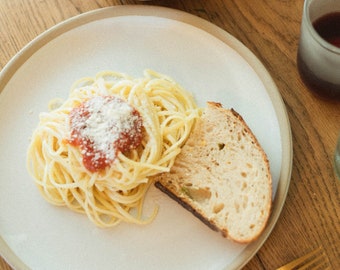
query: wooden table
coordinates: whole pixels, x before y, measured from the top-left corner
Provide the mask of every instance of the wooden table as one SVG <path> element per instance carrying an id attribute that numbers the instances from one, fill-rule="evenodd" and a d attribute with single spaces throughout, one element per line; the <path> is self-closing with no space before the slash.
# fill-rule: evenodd
<path id="1" fill-rule="evenodd" d="M 164 6 L 185 11 L 210 21 L 236 37 L 256 55 L 269 71 L 278 87 L 287 108 L 292 130 L 294 156 L 291 182 L 287 198 L 281 215 L 271 235 L 257 254 L 243 269 L 274 269 L 319 246 L 324 247 L 332 269 L 340 269 L 340 180 L 336 179 L 332 165 L 332 158 L 340 128 L 340 104 L 319 99 L 312 95 L 302 82 L 296 69 L 296 58 L 303 2 L 302 0 L 271 1 L 265 0 L 254 1 L 250 0 L 164 0 L 143 2 L 135 0 L 72 0 L 48 1 L 0 0 L 0 68 L 2 69 L 14 55 L 35 37 L 56 24 L 73 16 L 95 9 L 114 5 L 131 4 Z M 0 269 L 12 269 L 4 259 L 0 259 Z"/>

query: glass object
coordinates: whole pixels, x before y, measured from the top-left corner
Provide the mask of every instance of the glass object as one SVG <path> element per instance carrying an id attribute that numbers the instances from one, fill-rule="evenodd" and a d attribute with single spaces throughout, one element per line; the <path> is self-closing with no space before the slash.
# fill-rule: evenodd
<path id="1" fill-rule="evenodd" d="M 340 134 L 339 134 L 336 145 L 336 147 L 334 155 L 334 167 L 336 175 L 338 178 L 339 181 L 340 179 Z"/>
<path id="2" fill-rule="evenodd" d="M 305 0 L 302 18 L 301 31 L 297 59 L 298 69 L 301 77 L 310 90 L 321 97 L 336 101 L 340 101 L 340 0 Z"/>

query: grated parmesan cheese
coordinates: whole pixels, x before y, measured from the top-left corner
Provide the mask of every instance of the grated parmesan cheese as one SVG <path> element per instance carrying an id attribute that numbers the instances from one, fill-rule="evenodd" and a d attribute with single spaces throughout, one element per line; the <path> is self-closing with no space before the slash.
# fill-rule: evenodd
<path id="1" fill-rule="evenodd" d="M 85 102 L 71 114 L 71 120 L 72 138 L 73 141 L 80 140 L 82 145 L 86 145 L 82 149 L 83 156 L 91 156 L 94 163 L 105 157 L 106 164 L 111 163 L 116 157 L 118 151 L 122 151 L 134 148 L 141 142 L 142 123 L 141 118 L 138 112 L 126 102 L 120 98 L 111 96 L 96 96 Z M 92 151 L 90 154 L 87 146 L 90 142 Z"/>

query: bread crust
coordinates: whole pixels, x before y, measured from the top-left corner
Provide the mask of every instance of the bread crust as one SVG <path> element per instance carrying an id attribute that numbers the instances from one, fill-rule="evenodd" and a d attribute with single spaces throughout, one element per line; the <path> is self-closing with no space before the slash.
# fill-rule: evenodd
<path id="1" fill-rule="evenodd" d="M 192 207 L 188 200 L 182 197 L 178 197 L 172 190 L 168 188 L 160 182 L 158 180 L 156 183 L 155 181 L 155 186 L 174 200 L 178 203 L 183 207 L 194 215 L 210 228 L 215 231 L 220 231 L 220 229 L 212 222 L 203 215 L 199 210 Z"/>

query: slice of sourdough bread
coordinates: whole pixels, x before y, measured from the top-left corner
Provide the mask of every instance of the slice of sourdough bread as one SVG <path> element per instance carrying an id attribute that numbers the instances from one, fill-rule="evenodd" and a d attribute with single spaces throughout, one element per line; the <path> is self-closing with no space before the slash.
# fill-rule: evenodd
<path id="1" fill-rule="evenodd" d="M 220 103 L 208 102 L 201 118 L 197 121 L 191 134 L 181 152 L 177 157 L 170 172 L 157 175 L 154 180 L 156 186 L 191 212 L 214 230 L 222 232 L 223 236 L 240 243 L 248 243 L 256 239 L 264 229 L 270 214 L 272 201 L 272 181 L 267 157 L 254 135 L 241 116 L 235 111 L 222 108 Z"/>

